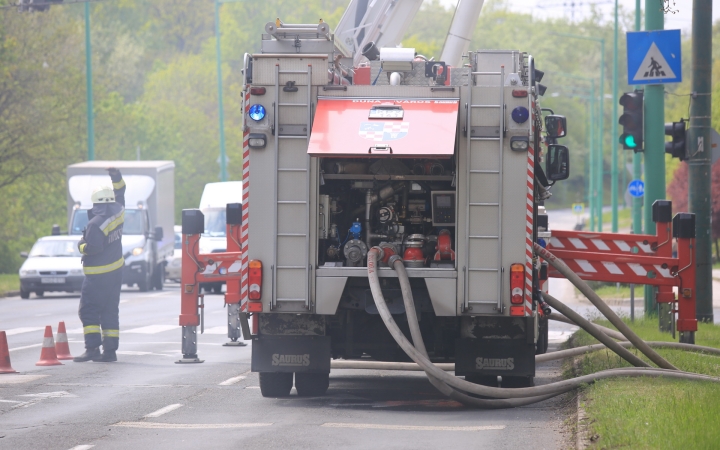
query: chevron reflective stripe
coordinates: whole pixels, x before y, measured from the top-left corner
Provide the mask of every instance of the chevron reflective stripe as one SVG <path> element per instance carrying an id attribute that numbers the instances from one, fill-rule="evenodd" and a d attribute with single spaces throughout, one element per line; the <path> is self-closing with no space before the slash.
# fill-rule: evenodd
<path id="1" fill-rule="evenodd" d="M 115 329 L 103 329 L 102 332 L 102 336 L 105 337 L 115 338 L 119 338 L 119 330 Z"/>
<path id="2" fill-rule="evenodd" d="M 526 232 L 525 277 L 524 302 L 525 316 L 533 316 L 532 304 L 533 276 L 533 234 L 534 202 L 534 174 L 535 154 L 533 146 L 528 145 L 527 166 L 526 206 Z M 532 136 L 536 135 L 534 124 L 531 129 L 530 142 L 533 142 Z M 532 111 L 535 111 L 535 105 L 533 101 L 532 106 Z"/>
<path id="3" fill-rule="evenodd" d="M 250 160 L 249 137 L 249 130 L 244 126 L 243 137 L 242 179 L 242 215 L 240 237 L 241 256 L 240 267 L 241 278 L 240 289 L 240 310 L 243 311 L 247 309 L 248 294 L 249 256 L 248 252 L 249 230 L 249 178 Z M 250 85 L 245 86 L 244 110 L 243 118 L 248 116 L 250 105 Z"/>
<path id="4" fill-rule="evenodd" d="M 83 270 L 86 275 L 91 275 L 102 274 L 110 272 L 118 269 L 124 267 L 124 259 L 122 256 L 120 259 L 110 264 L 101 266 L 84 266 Z"/>
<path id="5" fill-rule="evenodd" d="M 99 325 L 89 325 L 83 327 L 83 333 L 86 334 L 91 334 L 95 333 L 99 334 L 101 333 L 101 329 Z"/>
<path id="6" fill-rule="evenodd" d="M 656 236 L 630 235 L 625 235 L 619 240 L 617 233 L 591 233 L 561 230 L 552 231 L 552 236 L 549 240 L 548 245 L 549 250 L 555 249 L 578 250 L 603 253 L 620 253 L 643 254 L 650 256 L 656 255 L 656 251 L 652 247 L 650 242 L 656 242 L 658 238 Z"/>
<path id="7" fill-rule="evenodd" d="M 113 182 L 112 185 L 114 190 L 118 190 L 126 186 L 124 179 L 122 179 L 118 182 Z"/>
<path id="8" fill-rule="evenodd" d="M 125 210 L 123 207 L 120 212 L 110 217 L 103 222 L 99 227 L 106 236 L 124 222 L 124 214 Z"/>
<path id="9" fill-rule="evenodd" d="M 79 251 L 83 254 L 85 254 L 85 250 L 87 245 L 86 243 L 83 243 L 79 245 Z"/>

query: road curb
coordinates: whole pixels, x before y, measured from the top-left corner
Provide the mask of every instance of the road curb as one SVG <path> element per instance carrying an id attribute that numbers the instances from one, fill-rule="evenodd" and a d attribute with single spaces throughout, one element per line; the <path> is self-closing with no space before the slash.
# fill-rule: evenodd
<path id="1" fill-rule="evenodd" d="M 0 292 L 0 298 L 2 298 L 18 296 L 20 295 L 20 291 L 18 290 L 19 291 L 14 291 Z"/>

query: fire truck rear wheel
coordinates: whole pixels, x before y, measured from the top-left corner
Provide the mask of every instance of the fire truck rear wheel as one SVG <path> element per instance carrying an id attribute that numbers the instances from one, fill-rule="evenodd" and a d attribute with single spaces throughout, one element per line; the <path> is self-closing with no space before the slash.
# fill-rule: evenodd
<path id="1" fill-rule="evenodd" d="M 293 372 L 261 372 L 259 375 L 259 381 L 261 393 L 263 397 L 284 397 L 289 395 L 293 384 Z"/>
<path id="2" fill-rule="evenodd" d="M 308 397 L 324 395 L 327 391 L 329 386 L 329 373 L 295 373 L 295 386 L 299 396 Z"/>
<path id="3" fill-rule="evenodd" d="M 503 376 L 501 384 L 503 388 L 519 388 L 530 387 L 534 386 L 534 377 L 530 376 Z"/>

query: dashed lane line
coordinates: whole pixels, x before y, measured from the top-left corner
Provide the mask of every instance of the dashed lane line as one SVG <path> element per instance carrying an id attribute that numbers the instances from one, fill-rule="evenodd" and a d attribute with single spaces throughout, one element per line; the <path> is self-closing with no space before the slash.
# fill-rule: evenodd
<path id="1" fill-rule="evenodd" d="M 245 428 L 265 427 L 273 425 L 273 423 L 234 423 L 212 424 L 190 424 L 168 423 L 144 422 L 121 422 L 114 424 L 114 426 L 132 428 L 155 429 L 222 429 Z"/>
<path id="2" fill-rule="evenodd" d="M 27 349 L 39 347 L 43 346 L 42 345 L 42 343 L 38 343 L 40 344 L 34 344 L 26 346 L 18 347 L 10 349 L 9 350 L 10 352 Z"/>
<path id="3" fill-rule="evenodd" d="M 155 411 L 144 416 L 146 418 L 156 418 L 175 410 L 183 406 L 182 404 L 172 404 L 167 406 L 166 406 Z"/>
<path id="4" fill-rule="evenodd" d="M 423 426 L 401 425 L 377 424 L 347 423 L 325 423 L 320 426 L 328 428 L 341 428 L 364 429 L 402 430 L 405 431 L 477 431 L 502 430 L 506 428 L 506 425 L 473 426 Z"/>
<path id="5" fill-rule="evenodd" d="M 50 375 L 37 375 L 15 374 L 3 374 L 0 378 L 0 385 L 7 384 L 20 384 L 29 382 L 44 378 Z"/>
<path id="6" fill-rule="evenodd" d="M 162 384 L 158 385 L 140 384 L 102 384 L 80 383 L 47 383 L 46 386 L 52 386 L 61 387 L 65 386 L 80 387 L 110 387 L 133 388 L 166 388 L 170 387 L 174 388 L 187 387 L 193 387 L 193 385 L 180 385 Z"/>
<path id="7" fill-rule="evenodd" d="M 251 371 L 248 371 L 244 373 L 234 377 L 228 379 L 219 383 L 220 386 L 229 386 L 234 384 L 246 378 L 246 374 L 247 374 Z"/>
<path id="8" fill-rule="evenodd" d="M 89 445 L 85 444 L 87 445 L 78 445 L 68 450 L 88 450 L 94 447 L 94 445 Z"/>
<path id="9" fill-rule="evenodd" d="M 45 329 L 45 327 L 18 327 L 20 328 L 8 329 L 10 330 L 5 330 L 6 334 L 6 336 L 10 336 L 31 332 L 41 331 Z"/>
<path id="10" fill-rule="evenodd" d="M 180 325 L 151 325 L 149 326 L 141 327 L 123 331 L 121 333 L 140 334 L 154 334 L 172 330 L 180 329 Z"/>

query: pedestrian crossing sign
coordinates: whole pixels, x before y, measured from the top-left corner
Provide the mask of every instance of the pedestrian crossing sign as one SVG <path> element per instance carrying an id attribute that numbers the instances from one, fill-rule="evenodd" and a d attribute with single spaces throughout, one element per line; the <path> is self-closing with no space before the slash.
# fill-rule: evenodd
<path id="1" fill-rule="evenodd" d="M 680 30 L 656 30 L 658 31 L 627 32 L 627 52 L 628 84 L 635 85 L 677 83 L 682 81 L 681 38 Z"/>

